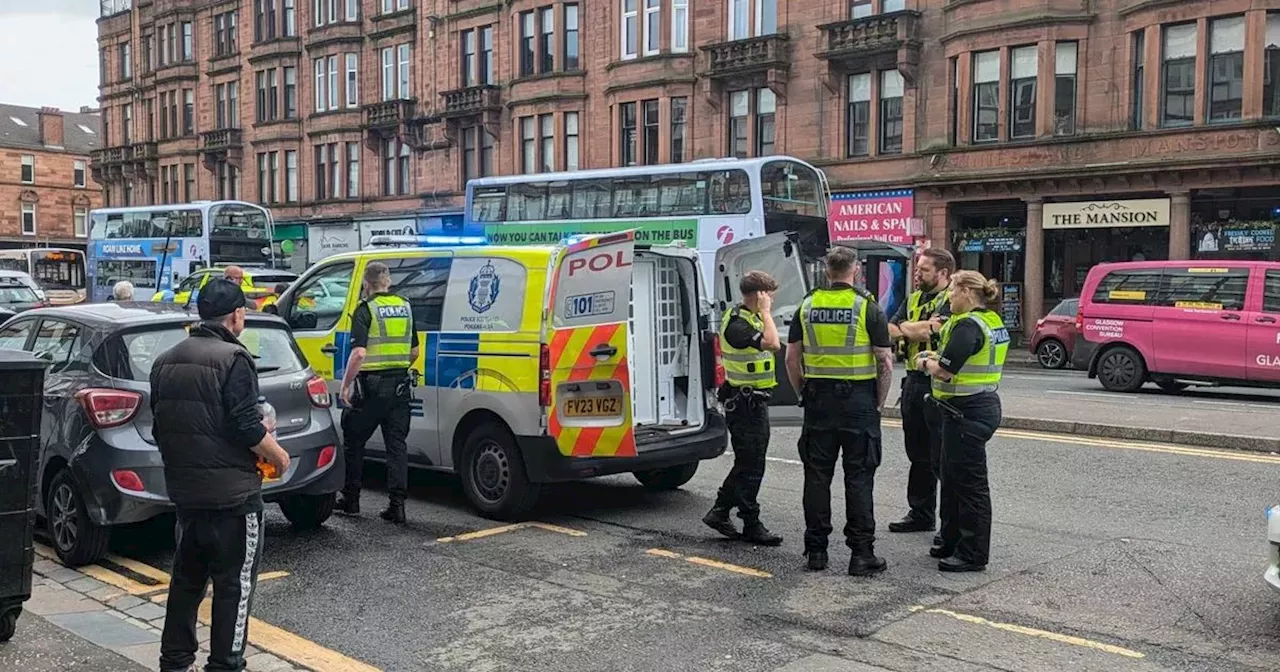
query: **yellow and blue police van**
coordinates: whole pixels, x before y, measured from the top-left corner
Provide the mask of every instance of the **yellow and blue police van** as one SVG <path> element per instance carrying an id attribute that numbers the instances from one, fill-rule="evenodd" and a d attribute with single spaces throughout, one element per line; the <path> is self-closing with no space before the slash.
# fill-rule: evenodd
<path id="1" fill-rule="evenodd" d="M 716 315 L 695 248 L 636 245 L 634 230 L 538 246 L 444 245 L 438 241 L 406 247 L 380 247 L 328 257 L 309 269 L 271 308 L 287 321 L 313 370 L 328 381 L 335 398 L 350 351 L 351 316 L 360 301 L 366 265 L 377 261 L 389 266 L 394 292 L 409 301 L 422 346 L 411 372 L 416 379 L 408 444 L 410 465 L 459 474 L 467 499 L 485 516 L 506 520 L 523 518 L 535 504 L 542 484 L 630 472 L 647 488 L 676 489 L 692 479 L 701 460 L 719 457 L 727 447 L 727 429 L 715 392 L 724 377 L 719 361 Z M 779 243 L 761 237 L 726 247 L 716 265 L 738 277 L 755 254 L 736 253 Z M 374 437 L 365 450 L 375 461 L 385 449 Z"/>
<path id="2" fill-rule="evenodd" d="M 294 273 L 287 271 L 249 267 L 243 267 L 244 274 L 241 286 L 248 300 L 252 300 L 259 310 L 275 302 L 277 297 L 274 292 L 277 285 L 291 283 L 299 277 Z M 207 267 L 195 271 L 182 280 L 177 287 L 172 290 L 157 291 L 152 298 L 152 302 L 171 302 L 181 305 L 187 305 L 210 280 L 223 278 L 225 267 Z"/>

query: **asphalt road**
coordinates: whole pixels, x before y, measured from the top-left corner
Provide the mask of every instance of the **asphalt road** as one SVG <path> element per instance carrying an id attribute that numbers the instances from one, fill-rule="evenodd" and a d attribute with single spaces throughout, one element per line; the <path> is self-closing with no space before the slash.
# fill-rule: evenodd
<path id="1" fill-rule="evenodd" d="M 362 519 L 336 518 L 314 535 L 296 535 L 274 509 L 270 513 L 264 571 L 285 570 L 291 575 L 260 584 L 253 615 L 332 650 L 386 670 L 534 671 L 641 670 L 890 670 L 965 672 L 973 670 L 1275 670 L 1280 656 L 1280 597 L 1265 584 L 1265 507 L 1279 502 L 1280 456 L 1219 452 L 1007 431 L 989 445 L 996 520 L 992 563 L 986 574 L 941 575 L 926 553 L 930 535 L 881 535 L 877 549 L 891 565 L 878 579 L 854 579 L 843 573 L 848 551 L 833 537 L 832 569 L 817 575 L 802 571 L 801 471 L 795 448 L 798 429 L 778 428 L 762 495 L 765 522 L 788 538 L 782 548 L 759 548 L 719 539 L 699 522 L 731 462 L 728 456 L 705 463 L 691 484 L 677 492 L 650 494 L 626 476 L 552 488 L 537 519 L 560 528 L 526 528 L 478 538 L 438 540 L 498 525 L 469 513 L 452 478 L 416 473 L 407 527 L 395 528 L 375 519 L 384 497 L 369 492 Z M 879 529 L 904 513 L 905 461 L 898 427 L 886 420 L 883 461 L 876 490 Z M 170 553 L 163 525 L 119 536 L 115 551 L 167 569 Z"/>

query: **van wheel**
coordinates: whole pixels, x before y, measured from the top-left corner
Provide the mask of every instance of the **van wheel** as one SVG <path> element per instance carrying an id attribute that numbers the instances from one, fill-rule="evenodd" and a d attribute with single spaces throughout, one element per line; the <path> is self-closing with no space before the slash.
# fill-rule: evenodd
<path id="1" fill-rule="evenodd" d="M 1038 345 L 1036 352 L 1037 360 L 1044 369 L 1062 369 L 1067 362 L 1067 358 L 1065 346 L 1058 340 L 1051 338 L 1047 338 Z"/>
<path id="2" fill-rule="evenodd" d="M 78 491 L 69 471 L 62 469 L 52 479 L 46 501 L 46 521 L 48 535 L 61 562 L 68 567 L 77 567 L 93 563 L 106 555 L 110 537 L 110 530 L 91 521 L 83 499 Z"/>
<path id="3" fill-rule="evenodd" d="M 1135 392 L 1143 385 L 1146 379 L 1147 372 L 1145 364 L 1139 354 L 1130 347 L 1118 347 L 1104 352 L 1097 366 L 1097 375 L 1104 388 L 1110 391 L 1123 392 Z"/>
<path id="4" fill-rule="evenodd" d="M 698 461 L 665 468 L 633 472 L 633 474 L 642 485 L 651 490 L 660 491 L 665 491 L 678 489 L 692 479 L 699 467 Z"/>
<path id="5" fill-rule="evenodd" d="M 324 495 L 297 495 L 286 498 L 280 502 L 281 511 L 290 522 L 296 531 L 310 531 L 320 528 L 333 514 L 335 507 L 335 495 L 331 493 Z"/>
<path id="6" fill-rule="evenodd" d="M 466 439 L 461 456 L 460 471 L 464 493 L 483 516 L 500 520 L 517 520 L 527 515 L 535 505 L 539 495 L 539 486 L 527 478 L 521 453 L 509 431 L 500 426 L 484 425 L 474 429 Z"/>

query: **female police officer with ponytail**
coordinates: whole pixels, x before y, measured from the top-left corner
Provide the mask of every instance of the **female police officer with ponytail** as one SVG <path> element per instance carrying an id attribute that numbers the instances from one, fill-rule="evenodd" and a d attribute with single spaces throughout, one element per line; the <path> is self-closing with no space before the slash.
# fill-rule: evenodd
<path id="1" fill-rule="evenodd" d="M 998 284 L 973 271 L 959 271 L 952 275 L 950 301 L 952 315 L 941 330 L 941 351 L 921 353 L 921 368 L 931 376 L 931 399 L 938 407 L 942 418 L 941 483 L 941 544 L 930 549 L 930 555 L 939 559 L 938 570 L 950 572 L 983 571 L 989 560 L 992 511 L 987 469 L 986 444 L 999 426 L 1002 416 L 1001 404 L 997 392 L 1010 340 L 1007 330 L 996 308 L 999 296 Z"/>

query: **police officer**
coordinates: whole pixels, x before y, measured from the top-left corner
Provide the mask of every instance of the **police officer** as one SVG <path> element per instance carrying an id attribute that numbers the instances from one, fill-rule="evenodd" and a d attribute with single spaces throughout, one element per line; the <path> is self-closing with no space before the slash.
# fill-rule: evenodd
<path id="1" fill-rule="evenodd" d="M 364 279 L 365 300 L 352 313 L 351 351 L 343 378 L 340 397 L 345 407 L 342 418 L 346 464 L 346 480 L 342 495 L 337 504 L 338 511 L 350 515 L 358 515 L 365 445 L 376 429 L 381 428 L 386 449 L 389 507 L 380 514 L 383 519 L 395 523 L 405 523 L 404 503 L 407 487 L 407 437 L 410 423 L 412 386 L 409 369 L 419 352 L 419 342 L 409 301 L 390 292 L 391 280 L 388 267 L 380 262 L 371 262 L 366 267 Z"/>
<path id="2" fill-rule="evenodd" d="M 764 474 L 770 433 L 768 406 L 771 391 L 777 384 L 773 353 L 781 349 L 779 335 L 771 314 L 772 298 L 778 287 L 776 281 L 764 271 L 750 271 L 744 275 L 739 284 L 743 302 L 725 313 L 721 323 L 720 342 L 726 381 L 718 394 L 725 405 L 735 459 L 734 464 L 718 493 L 714 506 L 702 521 L 725 536 L 763 545 L 775 546 L 782 543 L 783 537 L 770 532 L 760 521 L 760 509 L 757 497 Z M 744 523 L 740 534 L 728 516 L 734 506 Z"/>
<path id="3" fill-rule="evenodd" d="M 986 442 L 994 435 L 1003 415 L 997 391 L 1011 338 L 996 308 L 999 294 L 997 282 L 972 271 L 958 271 L 952 278 L 950 296 L 952 315 L 943 328 L 940 353 L 921 353 L 921 366 L 932 378 L 932 398 L 939 408 L 942 444 L 941 459 L 941 543 L 930 550 L 930 555 L 939 559 L 938 570 L 949 572 L 983 571 L 988 563 L 992 514 L 986 458 Z"/>
<path id="4" fill-rule="evenodd" d="M 890 523 L 887 529 L 894 533 L 931 531 L 935 529 L 940 451 L 939 420 L 932 416 L 935 409 L 925 401 L 930 391 L 930 377 L 918 368 L 918 355 L 924 350 L 937 350 L 942 324 L 950 314 L 948 287 L 955 264 L 953 256 L 946 249 L 928 248 L 921 253 L 914 270 L 915 289 L 901 306 L 889 324 L 890 336 L 904 343 L 906 372 L 901 391 L 902 423 L 906 452 L 910 465 L 907 487 L 907 500 L 910 510 L 902 520 Z"/>
<path id="5" fill-rule="evenodd" d="M 856 254 L 850 248 L 834 247 L 824 259 L 830 287 L 813 291 L 804 299 L 790 327 L 786 357 L 789 381 L 801 393 L 805 416 L 798 450 L 804 466 L 805 551 L 809 570 L 822 571 L 828 564 L 827 543 L 832 528 L 830 488 L 838 455 L 843 451 L 846 512 L 845 537 L 852 551 L 848 574 L 862 576 L 883 572 L 887 563 L 874 554 L 875 526 L 873 500 L 874 475 L 881 460 L 881 413 L 892 381 L 893 355 L 886 315 L 866 291 L 853 287 L 861 269 Z"/>

